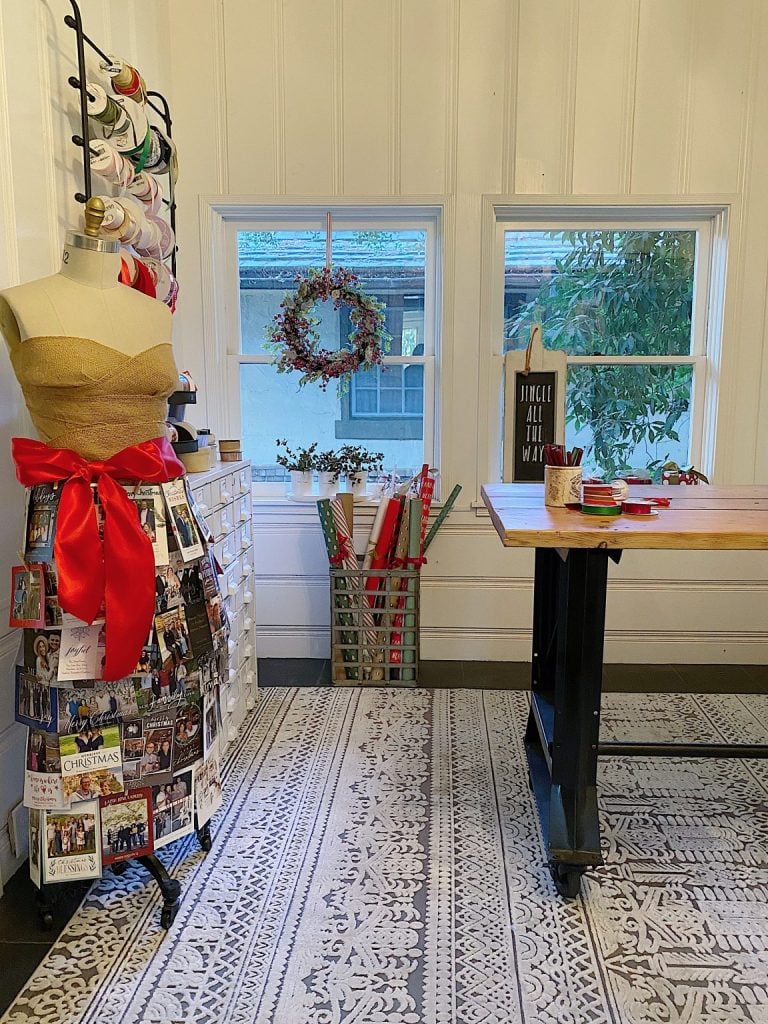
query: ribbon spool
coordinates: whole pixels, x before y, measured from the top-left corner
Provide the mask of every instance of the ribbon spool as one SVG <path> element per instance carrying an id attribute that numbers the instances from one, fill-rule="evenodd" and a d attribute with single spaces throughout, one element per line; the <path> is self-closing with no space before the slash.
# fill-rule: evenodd
<path id="1" fill-rule="evenodd" d="M 146 206 L 154 215 L 159 212 L 162 202 L 162 193 L 157 178 L 150 172 L 143 170 L 135 175 L 127 190 L 132 196 Z"/>
<path id="2" fill-rule="evenodd" d="M 621 505 L 608 505 L 588 504 L 582 503 L 581 508 L 582 513 L 589 515 L 608 517 L 620 515 L 622 511 Z"/>
<path id="3" fill-rule="evenodd" d="M 636 516 L 651 517 L 658 514 L 657 508 L 660 502 L 652 499 L 630 499 L 622 502 L 621 509 L 626 514 Z"/>
<path id="4" fill-rule="evenodd" d="M 134 182 L 134 167 L 120 153 L 105 140 L 91 140 L 90 145 L 90 164 L 93 171 L 109 182 L 123 188 L 128 188 Z"/>
<path id="5" fill-rule="evenodd" d="M 153 277 L 155 284 L 155 297 L 162 302 L 168 305 L 172 294 L 174 279 L 170 271 L 160 259 L 146 258 L 144 262 Z"/>
<path id="6" fill-rule="evenodd" d="M 136 102 L 146 102 L 146 84 L 137 70 L 133 66 L 109 53 L 109 60 L 100 62 L 100 67 L 110 78 L 113 91 L 117 94 L 131 98 Z"/>
<path id="7" fill-rule="evenodd" d="M 101 196 L 105 206 L 105 214 L 103 228 L 108 237 L 114 238 L 126 245 L 133 245 L 140 239 L 146 220 L 139 204 L 135 204 L 138 209 L 134 208 L 134 201 L 125 196 L 116 199 L 108 196 Z"/>
<path id="8" fill-rule="evenodd" d="M 109 96 L 99 84 L 88 82 L 87 87 L 87 108 L 89 116 L 99 122 L 109 134 L 109 138 L 114 134 L 120 135 L 130 129 L 131 122 L 121 103 Z"/>

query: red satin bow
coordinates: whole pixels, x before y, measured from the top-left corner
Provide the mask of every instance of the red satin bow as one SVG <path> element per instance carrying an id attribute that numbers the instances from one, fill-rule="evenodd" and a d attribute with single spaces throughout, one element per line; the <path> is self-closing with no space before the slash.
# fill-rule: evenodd
<path id="1" fill-rule="evenodd" d="M 112 681 L 133 673 L 148 637 L 154 613 L 154 560 L 152 543 L 140 527 L 136 507 L 116 480 L 162 482 L 184 475 L 185 470 L 166 439 L 155 439 L 123 449 L 108 460 L 89 462 L 71 449 L 51 447 L 39 441 L 23 438 L 11 439 L 17 478 L 24 486 L 65 481 L 58 508 L 54 552 L 58 575 L 58 592 L 60 608 L 91 624 L 104 604 L 106 621 L 106 657 L 101 678 Z M 101 542 L 90 482 L 96 481 L 104 514 L 103 546 Z"/>

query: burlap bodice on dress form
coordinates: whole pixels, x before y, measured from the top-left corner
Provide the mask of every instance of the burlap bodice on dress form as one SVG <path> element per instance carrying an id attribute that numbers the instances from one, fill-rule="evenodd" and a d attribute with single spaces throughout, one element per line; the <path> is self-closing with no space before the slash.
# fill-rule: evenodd
<path id="1" fill-rule="evenodd" d="M 15 344 L 10 348 L 10 358 L 32 419 L 41 439 L 53 447 L 72 449 L 88 460 L 106 459 L 126 447 L 166 435 L 167 398 L 178 386 L 178 375 L 170 342 L 157 344 L 131 356 L 91 339 L 59 336 L 37 336 Z"/>

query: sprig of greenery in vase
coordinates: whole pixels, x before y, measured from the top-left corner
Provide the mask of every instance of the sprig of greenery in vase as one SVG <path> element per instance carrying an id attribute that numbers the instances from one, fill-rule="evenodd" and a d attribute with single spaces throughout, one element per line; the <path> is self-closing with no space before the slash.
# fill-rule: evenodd
<path id="1" fill-rule="evenodd" d="M 285 454 L 279 453 L 276 457 L 276 462 L 290 472 L 310 472 L 316 468 L 317 462 L 316 450 L 318 446 L 317 441 L 307 448 L 300 448 L 292 449 L 286 440 L 276 439 L 277 449 L 284 448 Z"/>
<path id="2" fill-rule="evenodd" d="M 376 453 L 367 450 L 360 446 L 346 445 L 339 449 L 337 455 L 346 477 L 353 485 L 358 482 L 359 475 L 363 473 L 381 471 L 383 467 L 384 454 L 380 452 Z"/>

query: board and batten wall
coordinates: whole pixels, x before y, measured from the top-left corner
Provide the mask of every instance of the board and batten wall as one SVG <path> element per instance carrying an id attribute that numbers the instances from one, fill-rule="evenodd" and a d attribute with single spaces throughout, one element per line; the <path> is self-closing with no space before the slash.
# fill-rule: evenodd
<path id="1" fill-rule="evenodd" d="M 79 109 L 74 91 L 66 80 L 77 72 L 74 34 L 62 21 L 73 10 L 67 0 L 0 0 L 0 290 L 58 271 L 65 231 L 82 225 L 81 209 L 72 196 L 83 188 L 80 151 L 72 144 L 71 135 L 79 132 Z M 16 481 L 10 457 L 10 438 L 17 434 L 34 436 L 4 345 L 0 342 L 0 502 L 0 736 L 0 879 L 7 879 L 19 862 L 11 853 L 7 823 L 8 812 L 22 797 L 25 729 L 14 722 L 14 665 L 19 644 L 19 631 L 7 628 L 11 565 L 17 563 L 23 525 L 23 491 Z M 167 57 L 169 24 L 167 0 L 136 0 L 131 4 L 104 3 L 97 0 L 79 0 L 86 33 L 102 47 L 137 63 L 152 86 L 168 92 L 170 84 Z"/>
<path id="2" fill-rule="evenodd" d="M 441 361 L 441 467 L 446 490 L 460 481 L 467 499 L 434 545 L 424 577 L 421 651 L 425 658 L 528 659 L 530 647 L 532 552 L 502 550 L 488 520 L 470 507 L 485 474 L 478 456 L 478 433 L 485 421 L 480 371 L 490 339 L 481 336 L 482 195 L 600 198 L 648 197 L 649 201 L 718 196 L 732 204 L 715 473 L 716 482 L 768 482 L 768 342 L 766 334 L 766 276 L 768 260 L 768 4 L 760 0 L 430 0 L 170 0 L 177 17 L 174 39 L 177 133 L 182 158 L 179 229 L 182 293 L 177 325 L 185 361 L 207 392 L 195 418 L 219 431 L 226 422 L 220 384 L 225 339 L 211 331 L 209 277 L 196 250 L 203 216 L 216 197 L 236 197 L 244 203 L 392 197 L 392 202 L 438 195 L 445 203 Z M 765 662 L 768 658 L 768 553 L 628 553 L 611 574 L 605 655 L 612 661 Z M 327 656 L 327 564 L 311 508 L 256 504 L 255 522 L 259 651 L 260 656 Z"/>

